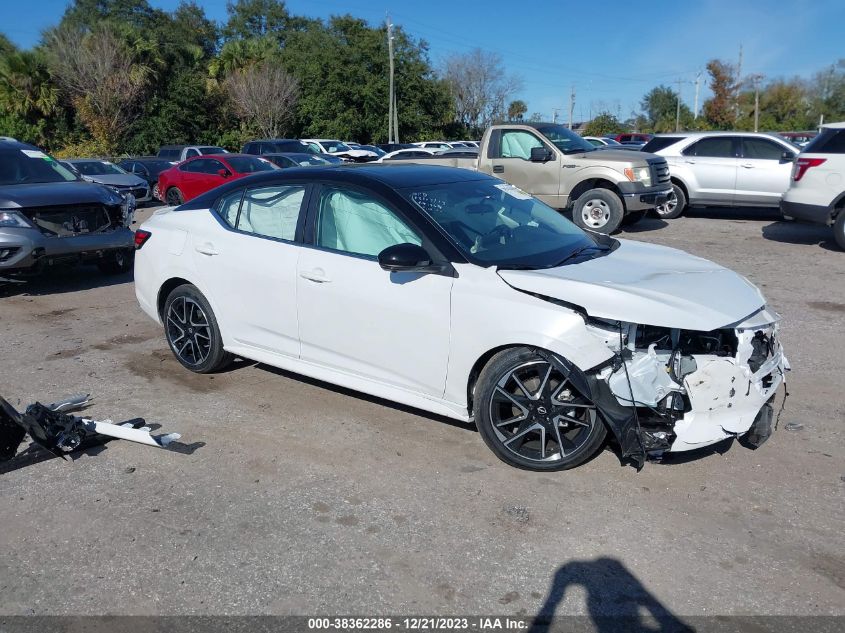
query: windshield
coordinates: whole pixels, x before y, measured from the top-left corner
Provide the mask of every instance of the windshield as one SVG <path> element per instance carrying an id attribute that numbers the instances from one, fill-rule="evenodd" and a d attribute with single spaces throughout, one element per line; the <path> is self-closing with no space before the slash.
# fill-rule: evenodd
<path id="1" fill-rule="evenodd" d="M 151 175 L 156 175 L 165 170 L 169 169 L 173 166 L 170 162 L 163 160 L 159 160 L 157 161 L 147 161 L 139 163 L 140 164 L 147 168 Z"/>
<path id="2" fill-rule="evenodd" d="M 324 165 L 330 164 L 329 161 L 324 159 L 316 155 L 299 154 L 289 157 L 301 166 Z"/>
<path id="3" fill-rule="evenodd" d="M 234 170 L 239 173 L 250 173 L 274 170 L 275 166 L 267 160 L 249 156 L 234 156 L 226 159 Z"/>
<path id="4" fill-rule="evenodd" d="M 82 174 L 90 176 L 103 175 L 116 175 L 124 174 L 128 173 L 112 163 L 101 161 L 75 161 L 69 164 Z"/>
<path id="5" fill-rule="evenodd" d="M 75 174 L 60 164 L 56 160 L 40 151 L 25 149 L 2 149 L 0 153 L 0 185 L 10 185 L 34 183 L 64 182 L 79 180 Z"/>
<path id="6" fill-rule="evenodd" d="M 589 249 L 595 254 L 604 249 L 583 231 L 556 211 L 519 189 L 506 183 L 486 180 L 442 184 L 402 190 L 403 195 L 439 225 L 469 260 L 482 265 L 495 265 L 505 268 L 546 268 L 559 265 L 574 255 Z"/>
<path id="7" fill-rule="evenodd" d="M 560 125 L 546 125 L 535 128 L 565 154 L 587 151 L 595 151 L 595 147 L 590 143 L 577 134 L 565 127 Z"/>
<path id="8" fill-rule="evenodd" d="M 206 155 L 229 153 L 225 149 L 220 147 L 214 146 L 204 146 L 198 148 L 201 154 Z"/>
<path id="9" fill-rule="evenodd" d="M 328 140 L 326 141 L 320 141 L 320 143 L 325 149 L 329 153 L 333 153 L 349 151 L 351 148 L 345 144 L 339 141 L 334 141 Z"/>

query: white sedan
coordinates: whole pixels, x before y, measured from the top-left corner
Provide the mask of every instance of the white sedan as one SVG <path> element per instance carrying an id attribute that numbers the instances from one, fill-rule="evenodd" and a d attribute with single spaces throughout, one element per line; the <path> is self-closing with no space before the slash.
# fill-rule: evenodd
<path id="1" fill-rule="evenodd" d="M 756 448 L 772 433 L 772 402 L 788 368 L 778 338 L 778 317 L 768 309 L 760 291 L 738 273 L 674 249 L 586 233 L 541 202 L 503 181 L 466 170 L 406 164 L 359 167 L 315 167 L 267 172 L 228 183 L 181 206 L 160 210 L 136 232 L 135 289 L 142 310 L 162 325 L 169 345 L 181 365 L 194 372 L 215 372 L 239 356 L 477 425 L 483 439 L 499 458 L 514 466 L 541 471 L 576 467 L 598 451 L 609 432 L 617 439 L 623 458 L 641 466 L 649 455 L 692 449 L 733 437 Z"/>

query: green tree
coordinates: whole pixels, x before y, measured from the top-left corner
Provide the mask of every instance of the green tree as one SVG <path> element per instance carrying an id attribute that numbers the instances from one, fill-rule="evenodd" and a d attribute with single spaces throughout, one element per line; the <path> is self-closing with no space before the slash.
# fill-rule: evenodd
<path id="1" fill-rule="evenodd" d="M 737 118 L 737 98 L 739 86 L 734 65 L 715 59 L 707 63 L 707 70 L 710 76 L 710 86 L 713 96 L 704 103 L 704 116 L 708 123 L 716 129 L 729 130 L 734 128 Z"/>
<path id="2" fill-rule="evenodd" d="M 43 146 L 52 145 L 52 138 L 60 111 L 60 93 L 58 87 L 53 83 L 42 54 L 37 51 L 13 51 L 0 56 L 0 118 L 0 134 L 8 134 L 20 139 Z"/>
<path id="3" fill-rule="evenodd" d="M 656 132 L 666 132 L 675 130 L 678 108 L 679 94 L 665 84 L 654 88 L 644 96 L 641 102 L 641 108 L 645 116 L 646 127 L 650 130 Z M 681 100 L 680 107 L 680 129 L 687 129 L 691 126 L 693 119 L 693 114 L 689 107 Z"/>
<path id="4" fill-rule="evenodd" d="M 588 136 L 602 136 L 608 134 L 614 134 L 624 132 L 625 128 L 619 120 L 611 112 L 602 112 L 593 118 L 587 125 L 585 129 L 584 134 Z"/>
<path id="5" fill-rule="evenodd" d="M 274 37 L 278 42 L 283 43 L 289 31 L 303 30 L 318 23 L 315 20 L 290 15 L 285 4 L 282 0 L 231 0 L 226 4 L 228 19 L 223 29 L 223 35 L 226 40 L 260 38 L 268 36 Z"/>
<path id="6" fill-rule="evenodd" d="M 0 31 L 0 56 L 3 56 L 12 52 L 16 50 L 15 46 L 7 36 Z"/>
<path id="7" fill-rule="evenodd" d="M 513 100 L 508 106 L 508 119 L 512 121 L 521 121 L 527 111 L 527 104 L 522 100 Z"/>

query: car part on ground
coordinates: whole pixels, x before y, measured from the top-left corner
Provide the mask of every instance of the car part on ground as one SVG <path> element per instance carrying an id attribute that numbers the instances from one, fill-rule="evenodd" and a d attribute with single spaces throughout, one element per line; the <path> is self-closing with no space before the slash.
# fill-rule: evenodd
<path id="1" fill-rule="evenodd" d="M 787 218 L 831 226 L 836 244 L 845 251 L 845 122 L 824 125 L 821 133 L 810 141 L 802 150 L 795 162 L 791 176 L 789 188 L 784 195 L 780 205 L 782 214 Z"/>
<path id="2" fill-rule="evenodd" d="M 0 141 L 0 272 L 16 274 L 39 271 L 54 264 L 107 263 L 133 247 L 132 225 L 135 209 L 135 197 L 122 195 L 110 187 L 81 180 L 51 157 L 31 145 Z"/>
<path id="3" fill-rule="evenodd" d="M 23 413 L 19 412 L 7 401 L 0 396 L 0 460 L 9 460 L 15 456 L 18 448 L 28 433 L 35 443 L 57 456 L 66 457 L 69 453 L 101 443 L 109 438 L 117 438 L 162 448 L 166 447 L 181 437 L 178 433 L 153 436 L 142 418 L 116 424 L 109 420 L 96 421 L 91 418 L 74 416 L 68 413 L 86 408 L 92 401 L 90 394 L 81 394 L 47 405 L 36 402 L 26 407 Z"/>
<path id="4" fill-rule="evenodd" d="M 463 421 L 474 421 L 497 455 L 512 465 L 546 471 L 574 467 L 596 451 L 606 430 L 619 442 L 623 459 L 641 466 L 647 457 L 694 449 L 735 437 L 757 446 L 771 433 L 771 403 L 789 368 L 778 338 L 778 316 L 769 310 L 761 292 L 743 277 L 712 262 L 672 249 L 583 231 L 541 201 L 500 180 L 467 170 L 405 164 L 340 169 L 325 167 L 270 172 L 227 184 L 178 208 L 161 210 L 141 227 L 135 267 L 136 295 L 143 310 L 163 327 L 170 348 L 183 366 L 200 374 L 220 369 L 235 355 Z"/>

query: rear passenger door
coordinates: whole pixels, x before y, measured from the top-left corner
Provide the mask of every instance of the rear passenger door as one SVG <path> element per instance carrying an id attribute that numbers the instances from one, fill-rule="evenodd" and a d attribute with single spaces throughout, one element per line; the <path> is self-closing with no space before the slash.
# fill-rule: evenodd
<path id="1" fill-rule="evenodd" d="M 736 194 L 735 205 L 745 204 L 778 206 L 782 194 L 787 190 L 793 165 L 792 161 L 783 159 L 784 152 L 789 152 L 793 159 L 796 153 L 773 140 L 757 137 L 742 137 L 742 154 L 737 172 Z"/>
<path id="2" fill-rule="evenodd" d="M 695 181 L 695 186 L 690 187 L 690 202 L 732 206 L 734 204 L 740 148 L 740 138 L 735 136 L 719 135 L 703 138 L 684 150 L 682 162 L 691 172 Z"/>
<path id="3" fill-rule="evenodd" d="M 256 186 L 230 192 L 218 202 L 213 212 L 217 222 L 203 222 L 199 230 L 192 230 L 195 263 L 212 297 L 222 298 L 213 307 L 218 317 L 227 347 L 239 346 L 291 357 L 299 357 L 300 350 L 296 301 L 296 268 L 301 247 L 297 244 L 302 224 L 300 217 L 310 188 L 306 184 L 286 182 L 282 184 Z"/>

